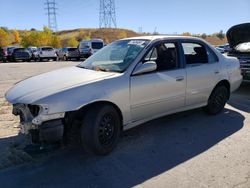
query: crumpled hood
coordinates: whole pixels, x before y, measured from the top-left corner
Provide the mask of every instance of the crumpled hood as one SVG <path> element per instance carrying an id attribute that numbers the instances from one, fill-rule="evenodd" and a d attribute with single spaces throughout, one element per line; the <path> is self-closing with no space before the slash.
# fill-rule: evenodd
<path id="1" fill-rule="evenodd" d="M 235 48 L 238 45 L 242 43 L 250 42 L 250 23 L 246 23 L 242 24 L 236 25 L 232 27 L 228 30 L 226 35 L 227 37 L 228 42 L 231 48 Z"/>
<path id="2" fill-rule="evenodd" d="M 77 67 L 68 67 L 65 68 L 46 73 L 26 79 L 18 83 L 7 92 L 5 96 L 6 100 L 13 104 L 20 103 L 24 103 L 28 102 L 31 103 L 48 96 L 67 89 L 97 81 L 110 77 L 116 74 L 116 73 L 105 72 L 89 70 Z"/>

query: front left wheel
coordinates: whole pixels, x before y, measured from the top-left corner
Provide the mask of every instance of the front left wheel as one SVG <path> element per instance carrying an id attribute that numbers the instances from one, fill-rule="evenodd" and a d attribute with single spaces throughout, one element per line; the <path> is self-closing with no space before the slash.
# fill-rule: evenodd
<path id="1" fill-rule="evenodd" d="M 119 115 L 117 111 L 113 106 L 109 105 L 93 105 L 87 112 L 83 120 L 81 128 L 81 142 L 85 150 L 89 152 L 93 153 L 97 155 L 106 155 L 108 154 L 114 149 L 118 142 L 120 136 L 121 130 L 121 120 Z"/>

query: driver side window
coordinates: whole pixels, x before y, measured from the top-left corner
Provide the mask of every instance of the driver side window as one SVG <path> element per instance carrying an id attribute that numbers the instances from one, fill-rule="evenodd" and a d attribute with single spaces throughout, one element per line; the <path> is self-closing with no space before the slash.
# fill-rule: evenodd
<path id="1" fill-rule="evenodd" d="M 157 71 L 161 71 L 172 70 L 178 68 L 177 53 L 177 48 L 175 44 L 176 43 L 161 43 L 152 48 L 145 57 L 143 62 L 151 61 L 155 61 L 157 65 Z"/>

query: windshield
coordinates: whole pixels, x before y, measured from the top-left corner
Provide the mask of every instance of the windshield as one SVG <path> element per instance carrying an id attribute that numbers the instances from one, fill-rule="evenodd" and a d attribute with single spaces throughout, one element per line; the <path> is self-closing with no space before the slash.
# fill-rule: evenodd
<path id="1" fill-rule="evenodd" d="M 122 40 L 120 41 L 116 41 L 102 49 L 95 54 L 79 65 L 78 66 L 78 67 L 95 70 L 97 71 L 118 72 L 124 72 L 128 67 L 135 59 L 139 54 L 147 45 L 150 41 L 142 40 Z"/>
<path id="2" fill-rule="evenodd" d="M 53 51 L 55 49 L 48 47 L 44 47 L 43 49 L 42 47 L 42 51 Z"/>
<path id="3" fill-rule="evenodd" d="M 26 49 L 22 48 L 17 48 L 12 51 L 16 52 L 26 52 Z"/>
<path id="4" fill-rule="evenodd" d="M 75 48 L 68 48 L 68 51 L 77 51 L 79 49 Z"/>

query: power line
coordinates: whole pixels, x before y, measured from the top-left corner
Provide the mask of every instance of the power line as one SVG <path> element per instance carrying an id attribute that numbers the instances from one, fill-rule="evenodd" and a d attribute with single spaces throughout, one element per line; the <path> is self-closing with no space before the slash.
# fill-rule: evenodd
<path id="1" fill-rule="evenodd" d="M 117 28 L 116 19 L 116 13 L 115 4 L 115 0 L 100 0 L 100 4 L 99 21 L 99 27 L 102 28 L 113 28 L 111 27 Z"/>
<path id="2" fill-rule="evenodd" d="M 57 13 L 57 2 L 56 4 L 55 0 L 46 0 L 45 4 L 46 8 L 45 8 L 47 13 L 45 14 L 48 15 L 48 26 L 51 30 L 56 31 L 57 31 L 58 27 L 57 29 L 57 21 L 56 17 Z"/>

